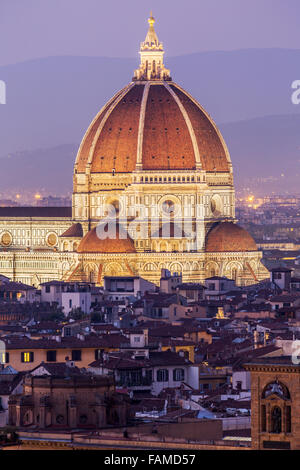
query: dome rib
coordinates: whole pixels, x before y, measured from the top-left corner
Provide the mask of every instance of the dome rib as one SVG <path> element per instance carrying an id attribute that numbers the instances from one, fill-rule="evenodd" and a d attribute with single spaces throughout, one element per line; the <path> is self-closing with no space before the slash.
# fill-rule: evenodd
<path id="1" fill-rule="evenodd" d="M 220 131 L 211 117 L 195 98 L 175 82 L 171 82 L 170 86 L 178 96 L 191 120 L 192 126 L 195 133 L 201 160 L 202 166 L 205 171 L 224 171 L 232 173 L 232 164 L 228 148 Z M 202 151 L 209 152 L 213 152 L 213 157 L 211 154 L 207 155 Z M 205 134 L 206 132 L 206 140 L 204 140 Z M 216 158 L 215 162 L 213 163 L 214 158 Z M 201 127 L 198 126 L 202 123 Z M 199 118 L 201 115 L 201 121 Z"/>
<path id="2" fill-rule="evenodd" d="M 124 88 L 120 94 L 114 101 L 104 116 L 98 128 L 96 133 L 91 147 L 87 164 L 87 168 L 88 172 L 91 166 L 91 171 L 97 172 L 97 163 L 96 165 L 96 169 L 92 168 L 96 162 L 94 156 L 97 149 L 99 143 L 99 139 L 101 142 L 101 136 L 104 141 L 105 136 L 103 135 L 105 126 L 108 120 L 116 109 L 122 99 L 124 99 L 127 94 L 133 89 L 135 83 L 131 83 L 126 87 Z M 108 164 L 112 163 L 109 157 L 106 159 Z M 108 170 L 112 172 L 112 168 Z"/>
<path id="3" fill-rule="evenodd" d="M 86 166 L 88 159 L 92 143 L 93 143 L 95 135 L 101 123 L 102 119 L 109 108 L 112 104 L 118 97 L 122 93 L 124 89 L 121 89 L 105 104 L 97 114 L 89 126 L 82 140 L 78 150 L 75 162 L 75 172 L 81 173 L 85 173 L 86 169 Z"/>
<path id="4" fill-rule="evenodd" d="M 142 166 L 143 170 L 184 170 L 188 169 L 193 170 L 196 168 L 195 156 L 190 134 L 185 120 L 176 101 L 165 85 L 165 82 L 152 82 L 149 92 L 145 116 L 143 144 Z"/>
<path id="5" fill-rule="evenodd" d="M 169 85 L 168 83 L 164 83 L 166 88 L 174 99 L 178 106 L 182 114 L 189 132 L 193 147 L 196 164 L 196 168 L 201 168 L 201 163 L 199 150 L 195 133 L 190 119 L 186 110 L 180 100 L 176 94 Z"/>
<path id="6" fill-rule="evenodd" d="M 142 167 L 142 161 L 143 139 L 144 135 L 145 117 L 147 104 L 150 86 L 150 82 L 148 82 L 145 86 L 143 94 L 140 112 L 139 125 L 138 136 L 137 151 L 137 155 L 136 166 L 138 167 Z"/>

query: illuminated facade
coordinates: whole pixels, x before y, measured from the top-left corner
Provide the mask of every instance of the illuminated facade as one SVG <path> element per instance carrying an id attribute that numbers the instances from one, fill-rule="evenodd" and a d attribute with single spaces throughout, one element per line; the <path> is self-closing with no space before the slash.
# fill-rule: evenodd
<path id="1" fill-rule="evenodd" d="M 232 166 L 228 149 L 216 125 L 197 101 L 171 79 L 170 72 L 163 64 L 164 49 L 154 30 L 154 19 L 151 14 L 147 36 L 140 49 L 141 65 L 134 73 L 132 82 L 114 95 L 110 101 L 102 108 L 89 127 L 81 143 L 74 166 L 72 215 L 67 212 L 51 216 L 45 207 L 45 214 L 26 217 L 0 216 L 0 272 L 12 278 L 31 284 L 38 284 L 52 279 L 75 280 L 88 280 L 101 284 L 104 275 L 139 275 L 158 284 L 162 267 L 174 272 L 182 272 L 183 281 L 202 281 L 206 277 L 217 275 L 236 279 L 239 285 L 251 284 L 269 276 L 261 261 L 262 255 L 251 236 L 235 223 L 235 201 Z M 100 239 L 97 225 L 111 214 L 110 207 L 117 216 L 113 239 Z"/>

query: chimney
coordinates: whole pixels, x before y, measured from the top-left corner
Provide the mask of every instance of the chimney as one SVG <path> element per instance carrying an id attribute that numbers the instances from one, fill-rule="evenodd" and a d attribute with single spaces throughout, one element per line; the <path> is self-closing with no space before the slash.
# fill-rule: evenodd
<path id="1" fill-rule="evenodd" d="M 256 329 L 254 332 L 254 346 L 256 350 L 258 347 L 259 337 L 259 333 Z"/>

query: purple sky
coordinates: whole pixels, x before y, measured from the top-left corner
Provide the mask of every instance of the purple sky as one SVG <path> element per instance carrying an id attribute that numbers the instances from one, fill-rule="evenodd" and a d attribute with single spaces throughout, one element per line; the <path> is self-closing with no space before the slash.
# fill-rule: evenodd
<path id="1" fill-rule="evenodd" d="M 157 21 L 156 28 L 160 39 L 164 42 L 167 55 L 172 56 L 208 50 L 227 50 L 247 48 L 270 48 L 275 47 L 300 49 L 300 0 L 145 0 L 0 0 L 0 66 L 36 58 L 57 55 L 109 56 L 110 57 L 136 57 L 140 41 L 145 37 L 147 25 L 146 21 L 151 8 Z"/>

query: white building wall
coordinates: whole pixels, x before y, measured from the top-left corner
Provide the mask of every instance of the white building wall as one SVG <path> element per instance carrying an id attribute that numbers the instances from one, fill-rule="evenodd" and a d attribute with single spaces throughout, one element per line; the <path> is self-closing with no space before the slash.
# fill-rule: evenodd
<path id="1" fill-rule="evenodd" d="M 194 389 L 197 390 L 199 389 L 199 367 L 191 366 L 187 369 L 187 377 L 188 375 L 186 382 L 189 385 Z"/>
<path id="2" fill-rule="evenodd" d="M 80 308 L 85 314 L 89 314 L 91 309 L 91 292 L 63 292 L 61 297 L 62 299 L 62 306 L 64 314 L 67 315 L 74 309 Z"/>
<path id="3" fill-rule="evenodd" d="M 173 378 L 173 370 L 176 369 L 184 369 L 185 373 L 184 382 L 188 383 L 188 385 L 190 385 L 188 381 L 189 380 L 188 367 L 180 366 L 174 366 L 170 367 L 166 366 L 159 366 L 161 367 L 157 367 L 153 368 L 153 376 L 152 391 L 154 395 L 158 395 L 164 388 L 175 388 L 180 387 L 182 381 L 174 381 Z M 168 381 L 164 382 L 158 382 L 157 379 L 157 370 L 167 369 L 169 372 Z"/>
<path id="4" fill-rule="evenodd" d="M 59 307 L 61 307 L 62 303 L 62 299 L 61 286 L 51 285 L 50 288 L 50 292 L 46 292 L 46 290 L 45 286 L 42 286 L 41 293 L 41 302 L 45 302 L 54 303 L 54 302 L 58 303 Z"/>
<path id="5" fill-rule="evenodd" d="M 237 371 L 232 373 L 232 385 L 234 389 L 237 389 L 237 386 L 238 382 L 241 382 L 242 386 L 242 390 L 250 390 L 251 386 L 251 377 L 250 372 L 246 371 Z"/>

